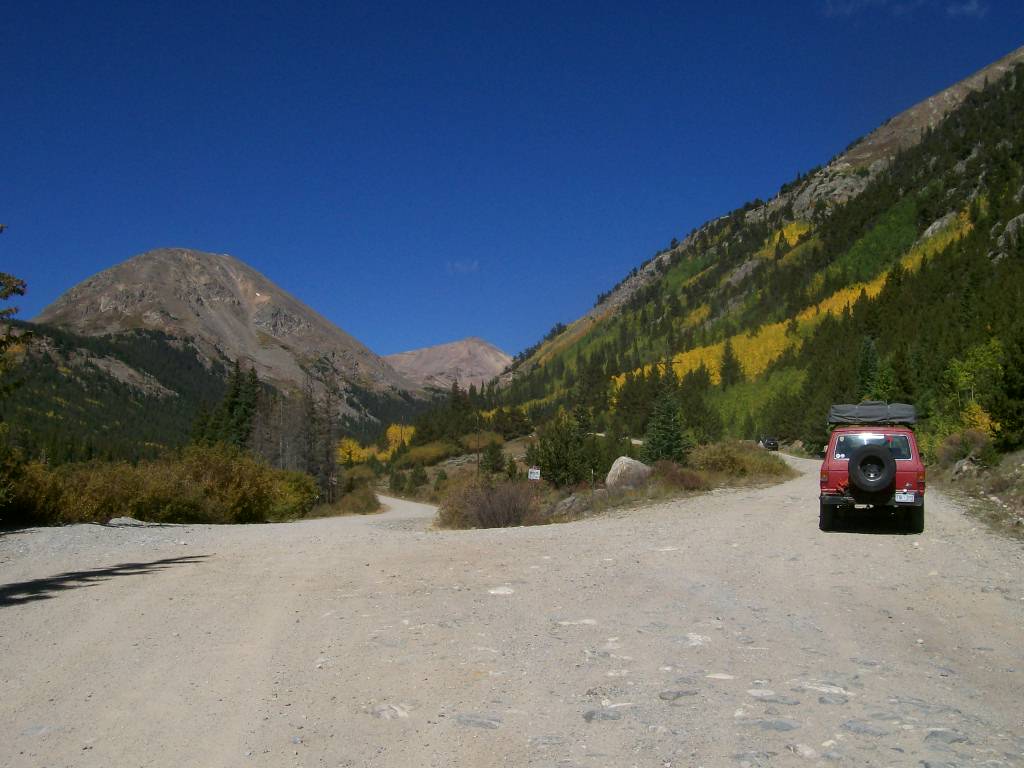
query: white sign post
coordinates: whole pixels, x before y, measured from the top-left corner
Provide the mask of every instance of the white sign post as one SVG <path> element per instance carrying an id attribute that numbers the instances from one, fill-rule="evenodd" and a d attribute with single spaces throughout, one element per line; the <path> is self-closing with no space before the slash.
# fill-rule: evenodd
<path id="1" fill-rule="evenodd" d="M 539 480 L 541 479 L 541 471 L 539 467 L 530 467 L 528 470 L 528 479 L 532 481 Z"/>

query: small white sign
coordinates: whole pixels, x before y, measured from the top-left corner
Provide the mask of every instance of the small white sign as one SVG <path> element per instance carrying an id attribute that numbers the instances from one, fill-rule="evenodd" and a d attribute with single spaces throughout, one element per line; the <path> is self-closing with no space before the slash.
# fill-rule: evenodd
<path id="1" fill-rule="evenodd" d="M 530 467 L 528 470 L 528 480 L 541 480 L 541 471 L 539 467 Z"/>

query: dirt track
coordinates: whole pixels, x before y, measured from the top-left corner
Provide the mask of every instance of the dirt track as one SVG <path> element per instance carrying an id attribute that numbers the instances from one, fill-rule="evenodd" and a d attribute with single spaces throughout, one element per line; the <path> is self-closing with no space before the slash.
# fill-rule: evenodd
<path id="1" fill-rule="evenodd" d="M 398 501 L 386 515 L 267 526 L 119 528 L 84 526 L 0 534 L 0 766 L 699 766 L 813 765 L 904 766 L 1024 766 L 1024 550 L 979 528 L 949 500 L 930 492 L 925 534 L 907 537 L 885 529 L 820 533 L 816 527 L 816 463 L 794 460 L 803 477 L 770 489 L 730 491 L 563 526 L 472 532 L 429 532 L 431 509 Z"/>

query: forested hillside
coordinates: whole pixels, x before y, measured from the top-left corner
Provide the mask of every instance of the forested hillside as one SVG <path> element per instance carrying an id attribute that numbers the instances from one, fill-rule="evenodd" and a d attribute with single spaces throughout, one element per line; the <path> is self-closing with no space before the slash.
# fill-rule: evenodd
<path id="1" fill-rule="evenodd" d="M 227 371 L 220 362 L 204 363 L 193 346 L 155 331 L 138 331 L 114 336 L 86 337 L 48 326 L 15 323 L 21 331 L 30 331 L 32 340 L 18 351 L 20 363 L 11 374 L 17 383 L 0 402 L 0 420 L 9 426 L 8 442 L 31 456 L 58 463 L 95 458 L 138 458 L 158 455 L 165 448 L 182 446 L 189 439 L 191 428 L 202 406 L 215 404 L 224 396 Z"/>
<path id="2" fill-rule="evenodd" d="M 831 194 L 821 194 L 823 172 L 818 169 L 789 183 L 768 204 L 757 200 L 705 225 L 640 266 L 623 282 L 651 276 L 616 305 L 602 294 L 594 312 L 567 327 L 557 325 L 547 339 L 518 358 L 501 401 L 526 406 L 535 418 L 543 418 L 561 406 L 589 408 L 598 427 L 642 435 L 659 393 L 668 387 L 680 393 L 689 428 L 751 437 L 767 432 L 820 444 L 828 403 L 869 397 L 916 402 L 935 441 L 964 427 L 982 430 L 1006 449 L 1021 443 L 1024 354 L 1019 308 L 1024 287 L 1024 67 L 1019 67 L 967 97 L 959 108 L 888 161 L 829 163 L 825 180 Z"/>

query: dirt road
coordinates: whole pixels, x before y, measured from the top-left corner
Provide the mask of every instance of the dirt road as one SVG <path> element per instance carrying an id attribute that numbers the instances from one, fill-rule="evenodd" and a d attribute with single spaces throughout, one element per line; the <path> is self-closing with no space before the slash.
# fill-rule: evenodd
<path id="1" fill-rule="evenodd" d="M 1024 551 L 978 527 L 951 501 L 930 491 L 926 533 L 911 537 L 884 530 L 820 533 L 816 527 L 816 463 L 792 459 L 803 475 L 771 489 L 728 491 L 568 525 L 472 532 L 428 531 L 432 509 L 399 501 L 383 516 L 258 526 L 117 528 L 86 526 L 0 534 L 0 766 L 792 766 L 1024 766 Z"/>

